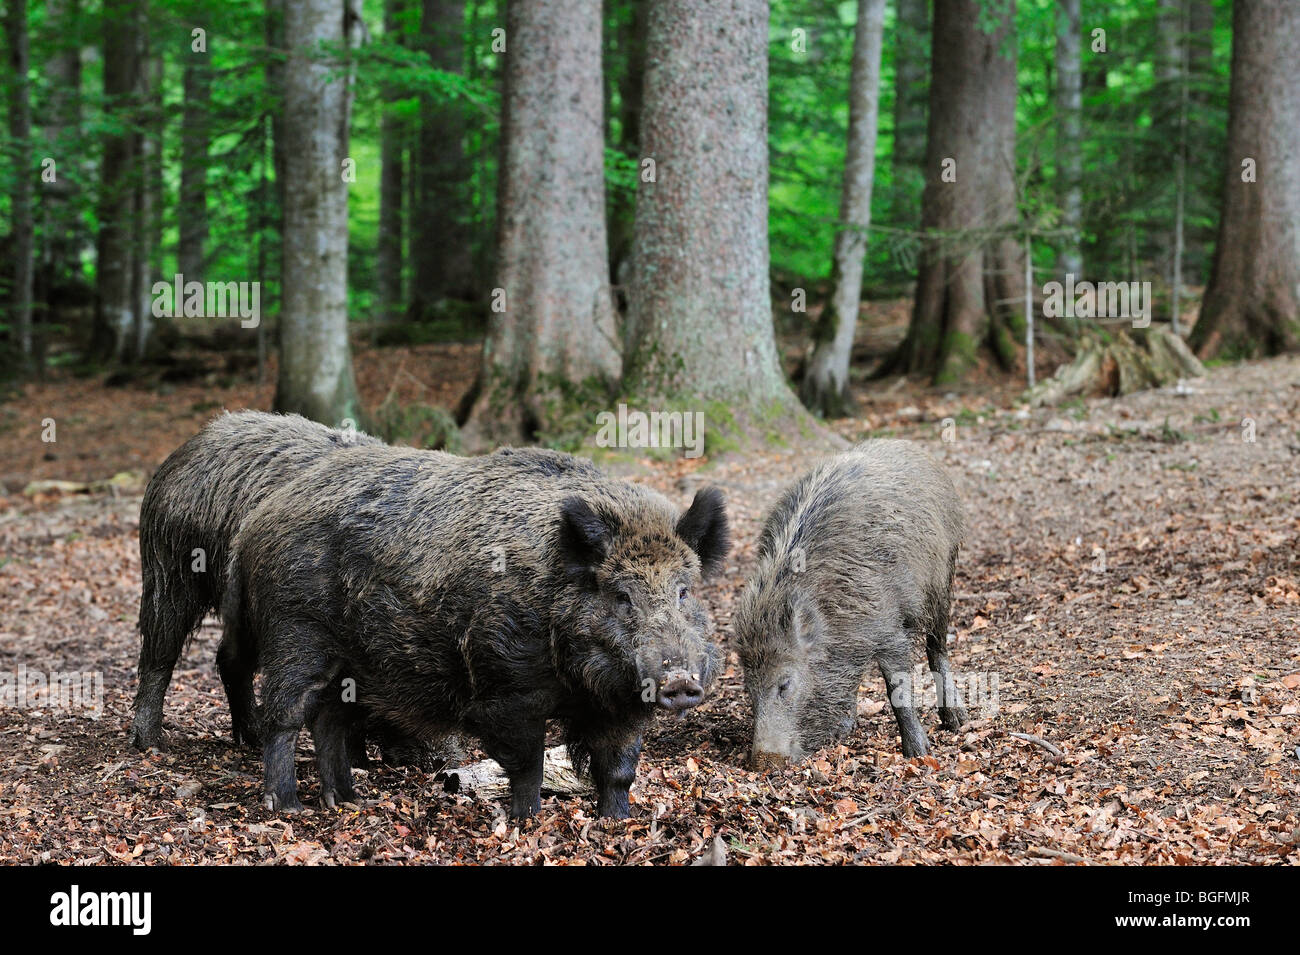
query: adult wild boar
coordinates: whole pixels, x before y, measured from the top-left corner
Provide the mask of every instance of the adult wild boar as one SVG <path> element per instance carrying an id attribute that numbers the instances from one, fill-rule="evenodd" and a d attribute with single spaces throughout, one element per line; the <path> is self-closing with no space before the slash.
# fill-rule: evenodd
<path id="1" fill-rule="evenodd" d="M 547 720 L 560 720 L 574 764 L 590 767 L 601 816 L 626 817 L 644 729 L 656 706 L 678 713 L 702 701 L 719 665 L 707 613 L 692 592 L 700 578 L 720 567 L 729 546 L 723 495 L 716 489 L 702 489 L 684 515 L 649 488 L 611 479 L 588 462 L 550 451 L 507 449 L 475 459 L 388 448 L 338 451 L 265 500 L 242 527 L 234 543 L 224 613 L 237 638 L 258 645 L 261 654 L 266 804 L 286 811 L 299 808 L 293 756 L 299 729 L 311 723 L 325 806 L 354 798 L 348 754 L 340 738 L 355 708 L 420 738 L 458 728 L 476 736 L 510 776 L 512 815 L 523 818 L 538 810 Z"/>
<path id="2" fill-rule="evenodd" d="M 378 439 L 348 429 L 334 430 L 299 416 L 246 411 L 222 414 L 169 455 L 150 480 L 142 502 L 139 536 L 143 585 L 139 617 L 141 641 L 138 685 L 131 736 L 134 745 L 142 750 L 161 744 L 163 699 L 175 665 L 188 638 L 196 632 L 206 612 L 220 609 L 229 542 L 245 516 L 266 496 L 330 452 L 349 446 L 384 446 Z M 255 657 L 239 658 L 232 643 L 224 639 L 218 654 L 220 672 L 231 705 L 235 740 L 256 743 L 252 682 Z"/>
<path id="3" fill-rule="evenodd" d="M 946 647 L 952 577 L 964 523 L 961 505 L 949 477 L 921 447 L 903 440 L 870 440 L 815 467 L 784 493 L 765 522 L 758 545 L 758 563 L 740 599 L 735 618 L 736 642 L 754 712 L 752 763 L 761 770 L 795 760 L 846 735 L 854 725 L 858 686 L 872 664 L 885 677 L 905 756 L 925 754 L 928 740 L 916 714 L 910 686 L 913 652 L 922 637 L 939 693 L 939 711 L 944 727 L 957 730 L 967 719 L 951 674 Z"/>

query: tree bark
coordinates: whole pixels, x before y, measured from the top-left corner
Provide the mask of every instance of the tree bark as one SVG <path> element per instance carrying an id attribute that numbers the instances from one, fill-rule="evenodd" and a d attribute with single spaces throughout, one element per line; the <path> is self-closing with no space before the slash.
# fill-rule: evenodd
<path id="1" fill-rule="evenodd" d="M 929 39 L 929 0 L 897 0 L 896 8 L 894 137 L 892 156 L 895 183 L 894 218 L 899 226 L 914 226 L 919 219 L 915 202 L 923 187 L 926 138 L 927 86 Z"/>
<path id="2" fill-rule="evenodd" d="M 1058 125 L 1057 164 L 1060 180 L 1059 194 L 1062 202 L 1062 227 L 1072 232 L 1063 240 L 1058 258 L 1058 273 L 1082 276 L 1083 265 L 1080 240 L 1080 230 L 1082 226 L 1082 130 L 1081 126 L 1082 108 L 1081 0 L 1060 0 L 1057 19 L 1056 59 L 1058 64 L 1057 109 Z"/>
<path id="3" fill-rule="evenodd" d="M 96 318 L 91 352 L 98 360 L 120 361 L 127 353 L 134 321 L 132 235 L 135 210 L 135 180 L 139 174 L 134 125 L 139 64 L 137 35 L 136 0 L 105 0 L 103 15 L 103 90 L 107 109 L 118 121 L 102 135 L 101 188 L 98 207 Z"/>
<path id="4" fill-rule="evenodd" d="M 210 137 L 211 75 L 208 51 L 197 52 L 186 46 L 184 54 L 181 176 L 178 215 L 179 234 L 178 247 L 178 268 L 187 281 L 205 282 L 206 247 L 208 232 L 206 173 L 209 159 Z"/>
<path id="5" fill-rule="evenodd" d="M 1227 172 L 1223 207 L 1211 276 L 1190 344 L 1202 358 L 1221 354 L 1238 357 L 1280 353 L 1300 348 L 1300 121 L 1300 20 L 1290 0 L 1261 0 L 1233 5 L 1232 53 Z M 1254 163 L 1254 176 L 1248 177 L 1243 162 Z"/>
<path id="6" fill-rule="evenodd" d="M 981 6 L 978 0 L 935 0 L 926 176 L 922 228 L 936 234 L 925 242 L 911 325 L 889 369 L 930 375 L 936 384 L 957 381 L 977 362 L 979 349 L 987 344 L 1004 369 L 1014 365 L 1024 324 L 1012 304 L 1023 300 L 1022 251 L 1008 231 L 1017 221 L 1015 174 L 1015 110 L 1017 87 L 1013 36 L 1014 2 L 999 8 L 995 32 L 990 34 L 977 27 Z"/>
<path id="7" fill-rule="evenodd" d="M 281 319 L 281 349 L 275 406 L 276 411 L 295 412 L 335 427 L 346 419 L 361 423 L 348 336 L 347 267 L 348 247 L 348 186 L 343 177 L 343 162 L 348 155 L 352 92 L 349 74 L 338 76 L 338 63 L 325 62 L 318 51 L 321 42 L 339 47 L 347 44 L 344 12 L 338 0 L 285 0 L 284 35 L 290 58 L 284 73 L 284 130 L 285 150 L 283 270 L 283 303 Z"/>
<path id="8" fill-rule="evenodd" d="M 476 399 L 465 434 L 470 444 L 528 439 L 553 426 L 561 412 L 563 384 L 592 380 L 607 386 L 617 378 L 619 367 L 607 257 L 603 163 L 600 5 L 583 0 L 512 0 L 508 7 L 501 185 L 498 219 L 499 292 L 505 308 L 491 316 Z"/>
<path id="9" fill-rule="evenodd" d="M 818 322 L 814 335 L 815 347 L 801 387 L 801 398 L 808 409 L 827 417 L 844 415 L 852 408 L 848 389 L 850 360 L 860 301 L 864 257 L 868 242 L 876 142 L 884 7 L 884 0 L 859 0 L 850 85 L 850 114 L 840 217 L 843 228 L 836 234 L 833 258 L 831 293 Z"/>
<path id="10" fill-rule="evenodd" d="M 707 5 L 687 0 L 653 0 L 648 4 L 647 59 L 640 153 L 656 162 L 654 182 L 642 177 L 637 198 L 626 390 L 651 398 L 724 401 L 734 409 L 797 411 L 798 404 L 785 381 L 776 351 L 769 289 L 767 99 L 768 59 L 768 4 L 763 0 L 718 0 Z"/>
<path id="11" fill-rule="evenodd" d="M 424 97 L 418 152 L 418 205 L 412 219 L 413 301 L 416 317 L 424 317 L 442 298 L 473 298 L 473 266 L 466 197 L 469 168 L 465 150 L 466 124 L 462 104 Z M 462 73 L 465 0 L 423 0 L 422 38 L 433 66 L 448 72 Z"/>
<path id="12" fill-rule="evenodd" d="M 407 124 L 387 107 L 393 96 L 391 89 L 384 99 L 380 133 L 381 147 L 380 213 L 377 258 L 378 320 L 385 322 L 395 320 L 400 314 L 404 302 L 402 284 L 404 228 L 404 194 L 403 171 Z M 401 0 L 384 0 L 384 32 L 386 37 L 402 42 L 397 20 L 402 8 Z"/>
<path id="13" fill-rule="evenodd" d="M 9 126 L 13 182 L 10 197 L 12 225 L 13 285 L 10 293 L 11 319 L 18 358 L 24 372 L 30 372 L 33 364 L 32 318 L 34 263 L 34 225 L 32 207 L 33 184 L 29 68 L 29 48 L 26 0 L 9 0 L 5 25 L 12 81 L 9 106 Z"/>

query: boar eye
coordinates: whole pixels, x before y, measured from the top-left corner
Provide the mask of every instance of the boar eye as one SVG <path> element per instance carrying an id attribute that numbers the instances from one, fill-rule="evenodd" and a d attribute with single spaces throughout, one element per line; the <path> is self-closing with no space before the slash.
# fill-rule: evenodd
<path id="1" fill-rule="evenodd" d="M 616 594 L 616 601 L 619 608 L 623 610 L 631 608 L 632 602 L 631 596 L 626 592 L 621 591 Z"/>
<path id="2" fill-rule="evenodd" d="M 683 603 L 686 599 L 689 592 L 687 587 L 681 586 L 678 590 L 677 598 L 679 604 Z"/>
<path id="3" fill-rule="evenodd" d="M 778 685 L 778 692 L 780 697 L 784 698 L 788 695 L 792 685 L 792 678 L 786 678 Z"/>

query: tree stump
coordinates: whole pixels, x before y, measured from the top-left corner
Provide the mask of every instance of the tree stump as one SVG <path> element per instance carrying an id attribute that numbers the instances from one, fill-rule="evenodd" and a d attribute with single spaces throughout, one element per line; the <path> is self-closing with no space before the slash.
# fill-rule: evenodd
<path id="1" fill-rule="evenodd" d="M 1199 377 L 1205 374 L 1205 368 L 1183 341 L 1165 325 L 1153 325 L 1146 329 L 1084 334 L 1073 362 L 1025 393 L 1026 398 L 1032 406 L 1055 405 L 1072 396 L 1111 397 L 1171 384 L 1181 379 Z"/>

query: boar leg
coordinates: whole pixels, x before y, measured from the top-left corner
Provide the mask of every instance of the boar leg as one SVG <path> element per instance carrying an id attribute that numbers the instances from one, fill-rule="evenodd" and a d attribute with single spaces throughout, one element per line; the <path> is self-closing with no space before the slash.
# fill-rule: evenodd
<path id="1" fill-rule="evenodd" d="M 142 650 L 139 671 L 139 684 L 134 704 L 136 711 L 132 726 L 131 739 L 134 747 L 143 751 L 162 746 L 162 711 L 163 699 L 170 681 L 176 659 L 151 666 L 143 662 L 145 654 Z"/>
<path id="2" fill-rule="evenodd" d="M 940 599 L 936 600 L 932 608 L 930 629 L 927 634 L 926 647 L 928 660 L 939 698 L 939 712 L 942 725 L 948 730 L 957 731 L 969 718 L 953 678 L 947 651 L 947 634 L 949 619 L 949 595 L 945 592 Z"/>
<path id="3" fill-rule="evenodd" d="M 618 819 L 628 817 L 630 813 L 629 790 L 635 779 L 642 743 L 640 735 L 630 738 L 624 733 L 586 743 L 591 753 L 590 773 L 597 789 L 597 808 L 599 816 Z"/>
<path id="4" fill-rule="evenodd" d="M 353 788 L 349 751 L 350 731 L 359 720 L 354 719 L 354 707 L 331 697 L 333 687 L 324 694 L 312 724 L 312 731 L 321 783 L 321 805 L 332 809 L 339 803 L 356 802 L 357 798 Z"/>
<path id="5" fill-rule="evenodd" d="M 889 701 L 899 729 L 903 754 L 909 758 L 924 755 L 928 749 L 927 737 L 917 715 L 911 691 L 910 669 L 882 660 L 880 664 L 881 673 L 886 683 Z"/>
<path id="6" fill-rule="evenodd" d="M 940 702 L 939 711 L 941 722 L 945 729 L 958 731 L 969 719 L 953 677 L 946 649 L 946 624 L 945 631 L 941 637 L 931 634 L 927 640 L 927 654 Z"/>
<path id="7" fill-rule="evenodd" d="M 544 719 L 534 723 L 516 724 L 509 727 L 511 735 L 481 736 L 484 750 L 505 769 L 511 783 L 511 816 L 515 819 L 526 819 L 540 810 L 540 795 L 544 760 L 546 727 Z"/>
<path id="8" fill-rule="evenodd" d="M 309 649 L 315 641 L 309 628 L 281 635 L 282 643 L 269 656 L 271 663 L 266 668 L 263 692 L 263 740 L 265 807 L 273 811 L 296 812 L 302 808 L 297 795 L 297 782 L 294 754 L 297 737 L 310 716 L 314 722 L 323 690 L 337 680 L 337 670 L 331 672 L 327 661 L 314 658 Z"/>
<path id="9" fill-rule="evenodd" d="M 218 649 L 217 660 L 221 678 L 231 708 L 233 737 L 236 744 L 260 745 L 260 738 L 258 734 L 253 686 L 254 668 L 247 656 L 242 653 L 238 637 L 228 624 Z"/>

